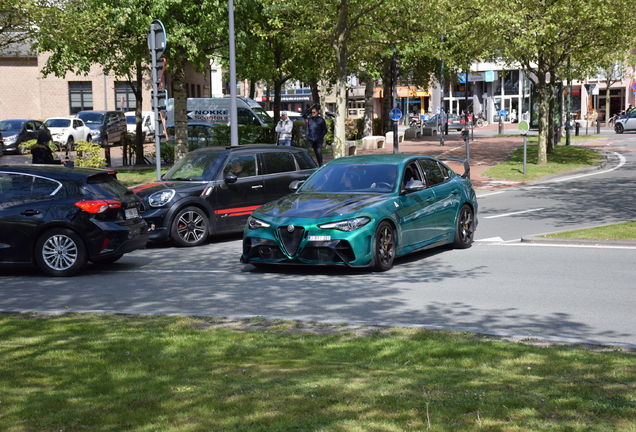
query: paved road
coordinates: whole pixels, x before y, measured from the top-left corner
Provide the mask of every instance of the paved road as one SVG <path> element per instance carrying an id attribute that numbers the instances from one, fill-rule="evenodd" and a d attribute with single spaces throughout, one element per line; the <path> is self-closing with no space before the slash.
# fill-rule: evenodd
<path id="1" fill-rule="evenodd" d="M 0 270 L 0 309 L 5 311 L 157 313 L 239 317 L 260 316 L 291 319 L 447 328 L 564 341 L 594 342 L 636 347 L 636 319 L 632 310 L 635 301 L 633 264 L 636 260 L 636 248 L 559 246 L 525 244 L 519 241 L 522 236 L 590 224 L 589 220 L 607 222 L 633 217 L 634 207 L 630 202 L 634 182 L 633 135 L 625 141 L 604 146 L 625 156 L 626 163 L 616 170 L 572 180 L 512 188 L 500 194 L 480 197 L 481 221 L 475 246 L 467 250 L 438 249 L 415 254 L 399 260 L 390 272 L 372 273 L 342 269 L 300 267 L 266 272 L 239 263 L 240 237 L 217 238 L 198 248 L 182 249 L 161 245 L 127 255 L 118 263 L 100 268 L 93 266 L 77 277 L 66 279 L 49 279 L 30 269 Z M 541 207 L 542 211 L 526 211 Z M 516 215 L 500 216 L 519 211 Z"/>

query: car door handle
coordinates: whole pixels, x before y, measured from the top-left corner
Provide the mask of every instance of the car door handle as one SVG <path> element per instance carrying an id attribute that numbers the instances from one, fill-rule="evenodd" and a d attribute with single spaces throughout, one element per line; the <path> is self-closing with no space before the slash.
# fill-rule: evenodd
<path id="1" fill-rule="evenodd" d="M 26 216 L 32 216 L 40 214 L 40 211 L 34 210 L 26 210 L 22 212 L 19 214 Z"/>
<path id="2" fill-rule="evenodd" d="M 458 190 L 454 190 L 450 193 L 453 195 L 457 195 L 459 192 Z"/>
<path id="3" fill-rule="evenodd" d="M 434 201 L 434 197 L 431 196 L 427 198 L 426 201 L 428 202 L 432 202 Z"/>
<path id="4" fill-rule="evenodd" d="M 256 189 L 261 188 L 264 186 L 262 185 L 255 185 L 251 187 L 253 188 L 251 189 Z"/>

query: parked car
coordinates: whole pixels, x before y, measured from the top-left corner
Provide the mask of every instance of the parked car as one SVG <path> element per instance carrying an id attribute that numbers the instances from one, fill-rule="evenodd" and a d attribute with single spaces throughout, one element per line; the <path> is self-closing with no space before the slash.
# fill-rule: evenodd
<path id="1" fill-rule="evenodd" d="M 308 153 L 302 148 L 263 144 L 228 147 L 206 147 L 189 153 L 162 176 L 162 181 L 137 186 L 131 189 L 143 200 L 142 216 L 149 224 L 150 240 L 159 241 L 172 240 L 177 246 L 195 246 L 203 243 L 210 234 L 233 232 L 241 232 L 250 213 L 261 205 L 286 195 L 289 191 L 288 186 L 293 181 L 305 180 L 316 168 L 316 164 Z"/>
<path id="2" fill-rule="evenodd" d="M 0 156 L 2 156 L 4 152 L 4 140 L 1 132 L 0 135 Z"/>
<path id="3" fill-rule="evenodd" d="M 145 142 L 150 138 L 154 139 L 155 128 L 154 125 L 154 113 L 150 111 L 142 111 L 141 116 L 142 114 L 141 122 L 142 126 L 142 130 L 143 142 Z M 134 137 L 136 133 L 136 113 L 133 111 L 127 112 L 125 114 L 127 125 L 127 130 L 130 135 Z"/>
<path id="4" fill-rule="evenodd" d="M 74 146 L 77 141 L 92 141 L 91 130 L 84 123 L 81 119 L 77 118 L 59 117 L 53 117 L 45 120 L 44 123 L 51 133 L 54 142 L 62 149 L 69 151 L 74 150 Z"/>
<path id="5" fill-rule="evenodd" d="M 127 132 L 127 125 L 124 113 L 120 111 L 82 111 L 77 113 L 76 117 L 84 121 L 85 125 L 91 129 L 92 140 L 98 143 L 103 147 L 119 144 Z"/>
<path id="6" fill-rule="evenodd" d="M 27 152 L 19 146 L 21 143 L 36 139 L 40 130 L 48 128 L 40 120 L 18 119 L 11 119 L 0 121 L 0 131 L 2 134 L 4 142 L 3 147 L 4 153 L 11 152 L 17 154 L 23 154 Z"/>
<path id="7" fill-rule="evenodd" d="M 115 262 L 126 253 L 145 247 L 148 239 L 147 223 L 139 216 L 141 201 L 116 179 L 116 173 L 92 168 L 69 168 L 58 165 L 24 165 L 0 165 L 0 262 L 2 266 L 36 265 L 49 276 L 71 276 L 81 271 L 90 260 L 95 264 Z"/>
<path id="8" fill-rule="evenodd" d="M 456 248 L 467 248 L 471 246 L 477 222 L 477 199 L 470 180 L 457 174 L 441 161 L 427 156 L 393 154 L 356 156 L 335 159 L 324 165 L 299 187 L 300 181 L 289 187 L 296 192 L 258 208 L 249 218 L 244 231 L 242 261 L 260 267 L 275 264 L 301 264 L 369 267 L 379 271 L 386 271 L 392 267 L 395 258 L 412 252 L 452 243 Z"/>
<path id="9" fill-rule="evenodd" d="M 624 118 L 619 118 L 615 120 L 615 124 L 614 129 L 617 134 L 621 134 L 626 131 L 636 131 L 636 111 L 632 111 L 631 113 Z"/>
<path id="10" fill-rule="evenodd" d="M 463 130 L 465 122 L 464 118 L 457 114 L 442 114 L 442 122 L 448 124 L 448 129 L 455 129 L 459 131 Z M 440 114 L 435 114 L 427 120 L 423 120 L 423 126 L 429 128 L 437 128 L 439 131 L 439 125 L 438 125 Z"/>

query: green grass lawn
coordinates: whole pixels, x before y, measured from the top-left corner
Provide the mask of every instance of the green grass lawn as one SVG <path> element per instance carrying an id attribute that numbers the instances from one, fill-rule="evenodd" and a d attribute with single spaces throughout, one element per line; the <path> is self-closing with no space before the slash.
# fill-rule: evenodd
<path id="1" fill-rule="evenodd" d="M 134 185 L 152 182 L 157 180 L 157 173 L 156 168 L 123 169 L 116 169 L 117 173 L 117 177 L 120 182 L 129 187 Z M 161 174 L 164 174 L 168 171 L 169 167 L 161 168 Z"/>
<path id="2" fill-rule="evenodd" d="M 598 227 L 587 229 L 570 231 L 546 235 L 541 237 L 554 238 L 564 238 L 587 239 L 595 240 L 628 241 L 632 241 L 636 240 L 636 220 L 624 223 Z"/>
<path id="3" fill-rule="evenodd" d="M 539 179 L 546 176 L 574 171 L 578 169 L 594 166 L 600 162 L 600 155 L 596 150 L 575 146 L 556 146 L 554 154 L 547 154 L 548 164 L 543 166 L 537 166 L 538 154 L 538 145 L 527 145 L 526 174 L 523 174 L 523 145 L 516 150 L 508 161 L 484 171 L 482 175 L 493 179 L 515 181 L 530 181 Z"/>
<path id="4" fill-rule="evenodd" d="M 232 329 L 219 320 L 185 317 L 64 314 L 60 316 L 0 314 L 0 430 L 8 432 L 29 431 L 354 431 L 586 431 L 636 431 L 636 356 L 617 349 L 590 351 L 582 347 L 554 346 L 550 348 L 501 341 L 468 333 L 396 328 L 359 328 L 365 335 L 339 330 L 339 326 L 254 319 Z"/>

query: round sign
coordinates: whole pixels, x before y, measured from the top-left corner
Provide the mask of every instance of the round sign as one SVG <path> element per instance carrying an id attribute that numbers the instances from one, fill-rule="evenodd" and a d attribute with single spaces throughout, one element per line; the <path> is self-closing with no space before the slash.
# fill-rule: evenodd
<path id="1" fill-rule="evenodd" d="M 507 115 L 507 111 L 503 109 L 499 111 L 499 115 L 502 117 L 506 116 Z"/>
<path id="2" fill-rule="evenodd" d="M 437 108 L 435 111 L 436 114 L 440 114 L 440 110 L 441 112 L 440 108 Z"/>
<path id="3" fill-rule="evenodd" d="M 528 132 L 529 128 L 529 122 L 524 120 L 519 122 L 518 128 L 521 132 L 521 133 L 525 135 Z"/>
<path id="4" fill-rule="evenodd" d="M 632 88 L 635 93 L 636 91 L 636 80 L 632 82 Z"/>
<path id="5" fill-rule="evenodd" d="M 395 108 L 390 111 L 390 118 L 394 121 L 399 121 L 402 117 L 402 113 L 400 109 Z"/>

